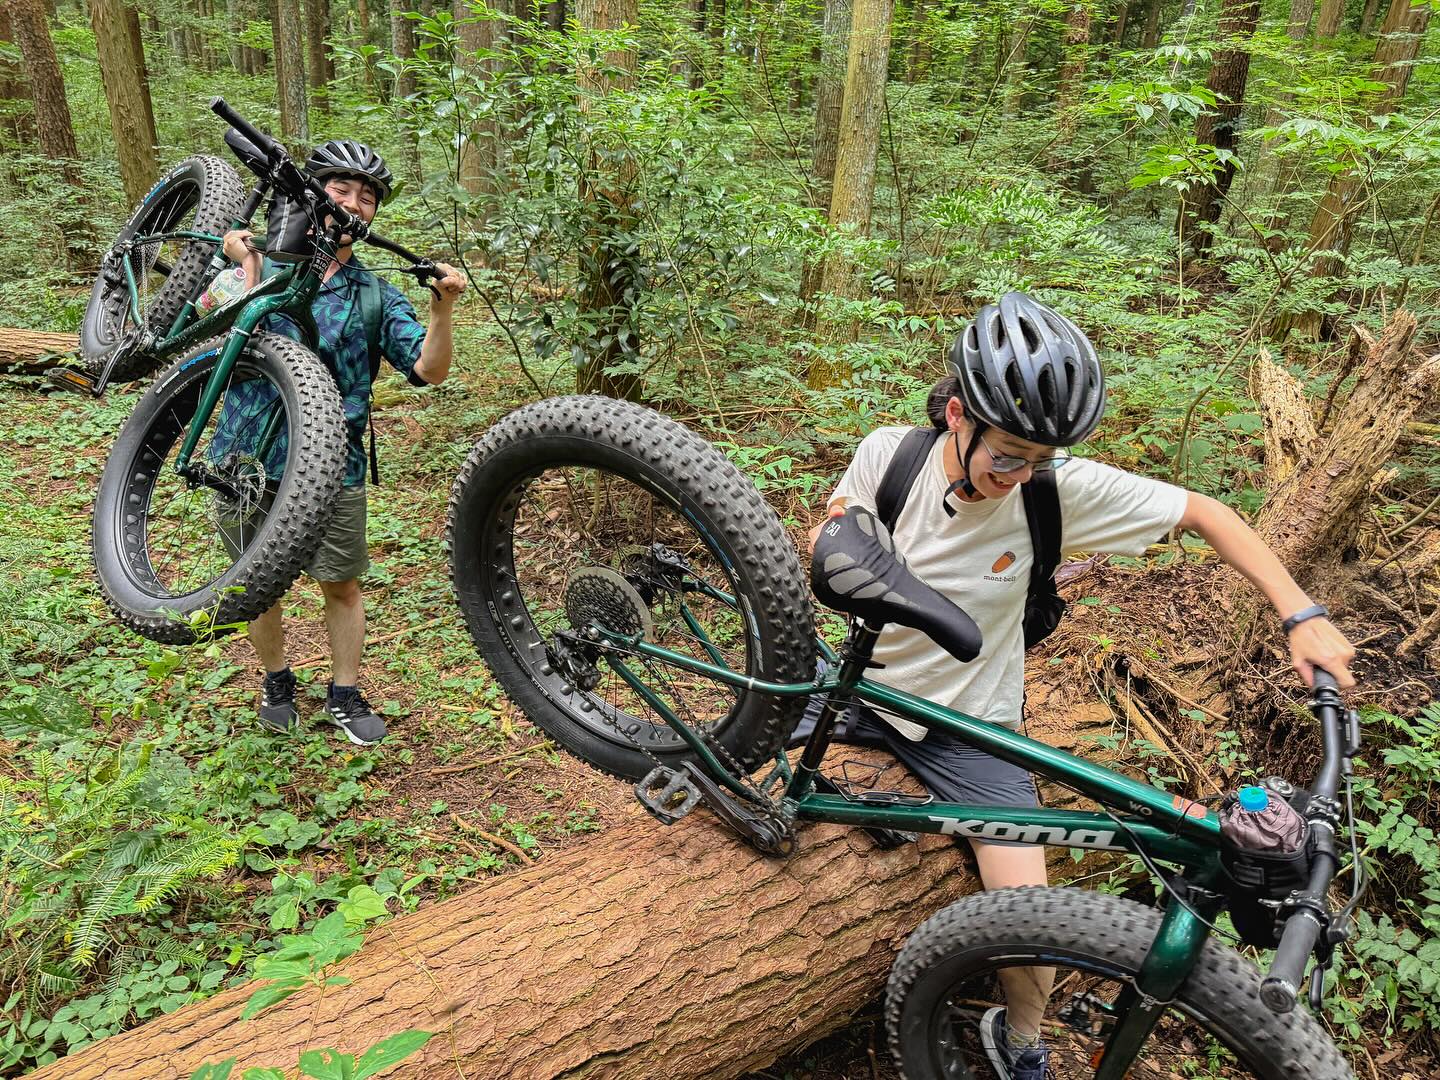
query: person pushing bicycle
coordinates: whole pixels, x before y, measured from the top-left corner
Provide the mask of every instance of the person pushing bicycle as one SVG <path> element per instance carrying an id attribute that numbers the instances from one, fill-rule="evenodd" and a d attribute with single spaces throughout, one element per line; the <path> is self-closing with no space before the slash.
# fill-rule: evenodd
<path id="1" fill-rule="evenodd" d="M 1094 347 L 1075 323 L 1025 294 L 1011 293 L 982 308 L 948 352 L 949 375 L 931 389 L 926 408 L 933 431 L 913 476 L 900 478 L 899 513 L 890 524 L 896 548 L 914 575 L 964 607 L 983 633 L 983 650 L 974 662 L 957 666 L 942 648 L 920 631 L 895 624 L 887 625 L 874 650 L 876 680 L 980 719 L 1017 729 L 1023 724 L 1024 649 L 1052 628 L 1061 608 L 1057 596 L 1050 621 L 1037 635 L 1029 625 L 1037 591 L 1027 572 L 1037 560 L 1035 521 L 1044 484 L 1058 497 L 1058 556 L 1084 552 L 1138 555 L 1156 538 L 1178 527 L 1195 532 L 1263 592 L 1280 616 L 1296 671 L 1312 686 L 1314 667 L 1326 669 L 1348 688 L 1354 649 L 1252 529 L 1230 508 L 1210 497 L 1069 454 L 1097 428 L 1106 404 L 1104 377 Z M 887 749 L 939 800 L 1002 806 L 1039 806 L 1031 774 L 953 737 L 852 705 L 843 739 Z M 981 1020 L 981 1041 L 997 1075 L 1005 1080 L 1043 1080 L 1049 1056 L 1038 1029 L 1053 984 L 1053 968 L 1007 968 L 1000 973 L 1008 1007 L 990 1009 Z M 853 504 L 885 516 L 880 504 L 896 493 L 892 476 L 908 428 L 886 426 L 867 435 L 827 503 L 831 517 Z M 986 889 L 1048 884 L 1044 847 L 971 839 L 982 883 Z M 821 711 L 816 697 L 791 742 L 804 741 Z M 812 551 L 824 521 L 809 534 Z M 1030 492 L 1015 493 L 1039 477 Z"/>
<path id="2" fill-rule="evenodd" d="M 400 290 L 376 277 L 353 256 L 353 238 L 344 235 L 311 309 L 318 335 L 318 355 L 335 377 L 343 403 L 348 445 L 343 487 L 319 549 L 305 570 L 321 587 L 331 654 L 331 676 L 325 710 L 326 718 L 358 746 L 376 743 L 387 733 L 384 720 L 358 687 L 366 623 L 359 578 L 369 566 L 366 539 L 367 502 L 365 433 L 370 420 L 374 376 L 380 356 L 416 386 L 439 384 L 449 375 L 453 354 L 453 309 L 466 284 L 462 275 L 450 265 L 437 263 L 427 326 Z M 343 138 L 327 142 L 313 151 L 305 167 L 340 207 L 369 224 L 392 191 L 392 175 L 381 156 L 363 143 Z M 288 733 L 299 725 L 295 678 L 286 659 L 281 601 L 249 623 L 249 635 L 264 669 L 258 715 L 265 728 Z M 238 430 L 269 404 L 251 384 L 241 384 L 227 393 L 219 428 Z M 249 229 L 226 232 L 223 252 L 244 269 L 247 283 L 258 283 L 270 265 L 253 245 Z M 272 315 L 262 327 L 301 341 L 301 330 L 289 316 Z M 243 546 L 245 538 L 229 535 L 221 525 L 227 546 Z M 371 469 L 375 476 L 372 430 Z"/>

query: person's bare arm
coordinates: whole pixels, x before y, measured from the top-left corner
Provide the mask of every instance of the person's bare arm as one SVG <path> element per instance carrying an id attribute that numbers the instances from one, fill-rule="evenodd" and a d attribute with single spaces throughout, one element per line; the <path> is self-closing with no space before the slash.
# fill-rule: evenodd
<path id="1" fill-rule="evenodd" d="M 1233 510 L 1213 498 L 1189 491 L 1186 509 L 1178 525 L 1203 537 L 1228 564 L 1240 572 L 1264 594 L 1282 619 L 1311 606 L 1314 602 L 1298 585 L 1279 559 L 1264 542 Z M 1332 674 L 1343 688 L 1355 685 L 1349 667 L 1356 651 L 1342 633 L 1325 617 L 1316 617 L 1300 623 L 1288 633 L 1292 664 L 1308 685 L 1313 685 L 1313 668 L 1319 666 Z"/>

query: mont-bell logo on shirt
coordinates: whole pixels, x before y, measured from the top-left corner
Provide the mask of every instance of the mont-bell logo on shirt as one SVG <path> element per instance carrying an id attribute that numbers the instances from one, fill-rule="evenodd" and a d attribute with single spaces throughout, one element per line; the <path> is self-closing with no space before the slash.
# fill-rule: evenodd
<path id="1" fill-rule="evenodd" d="M 1015 552 L 1007 550 L 996 559 L 990 568 L 991 572 L 985 575 L 986 580 L 1010 583 L 1017 580 L 1016 575 L 1005 575 L 1005 571 L 1012 567 L 1016 561 Z"/>

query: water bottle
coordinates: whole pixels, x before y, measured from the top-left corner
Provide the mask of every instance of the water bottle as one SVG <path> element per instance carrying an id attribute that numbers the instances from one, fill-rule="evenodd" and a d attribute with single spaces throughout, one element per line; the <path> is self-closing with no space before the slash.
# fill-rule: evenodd
<path id="1" fill-rule="evenodd" d="M 196 303 L 196 311 L 202 314 L 208 313 L 247 291 L 246 275 L 243 266 L 236 265 L 221 272 L 216 276 Z"/>
<path id="2" fill-rule="evenodd" d="M 1222 835 L 1237 848 L 1250 851 L 1283 854 L 1297 852 L 1305 845 L 1307 822 L 1285 799 L 1260 786 L 1241 787 L 1234 802 L 1221 809 L 1220 824 Z"/>

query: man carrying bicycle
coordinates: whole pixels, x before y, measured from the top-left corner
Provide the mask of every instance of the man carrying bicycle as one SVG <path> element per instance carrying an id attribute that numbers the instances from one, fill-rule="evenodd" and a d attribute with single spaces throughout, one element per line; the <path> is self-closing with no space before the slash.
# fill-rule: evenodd
<path id="1" fill-rule="evenodd" d="M 369 566 L 366 539 L 366 430 L 370 422 L 373 366 L 366 322 L 378 327 L 378 352 L 414 386 L 436 385 L 448 377 L 453 355 L 453 309 L 466 284 L 461 273 L 440 262 L 426 326 L 400 290 L 373 277 L 353 256 L 352 238 L 344 236 L 311 309 L 318 334 L 318 355 L 335 377 L 344 408 L 348 443 L 344 486 L 319 549 L 306 570 L 322 589 L 331 654 L 331 677 L 324 714 L 356 745 L 376 744 L 387 733 L 384 720 L 366 699 L 358 686 L 366 623 L 359 578 Z M 312 152 L 306 167 L 340 207 L 370 223 L 391 191 L 392 174 L 379 154 L 362 143 L 347 139 L 329 141 Z M 299 725 L 295 678 L 286 661 L 281 601 L 249 623 L 249 636 L 265 669 L 258 712 L 261 724 L 275 732 L 291 732 Z M 247 228 L 225 234 L 224 254 L 244 268 L 246 282 L 259 282 L 266 268 Z M 246 385 L 230 390 L 221 422 L 241 423 L 265 402 L 245 400 Z M 301 340 L 300 328 L 286 316 L 272 316 L 262 327 Z M 229 546 L 236 541 L 221 531 Z"/>
<path id="2" fill-rule="evenodd" d="M 1176 526 L 1195 532 L 1266 595 L 1283 621 L 1294 666 L 1309 685 L 1316 666 L 1332 672 L 1344 688 L 1354 684 L 1348 669 L 1355 650 L 1298 585 L 1270 549 L 1232 510 L 1212 498 L 1068 454 L 1099 424 L 1105 405 L 1104 379 L 1094 348 L 1076 324 L 1027 296 L 1013 292 L 983 309 L 950 349 L 950 375 L 934 386 L 926 406 L 929 419 L 938 432 L 902 500 L 892 528 L 895 544 L 913 574 L 963 607 L 979 626 L 985 646 L 976 661 L 960 666 L 921 631 L 889 624 L 874 649 L 876 680 L 992 723 L 1021 727 L 1029 567 L 1034 549 L 1025 502 L 1015 491 L 1037 474 L 1052 471 L 1059 502 L 1061 555 L 1080 551 L 1135 554 Z M 1034 782 L 1027 772 L 956 739 L 860 706 L 847 720 L 846 740 L 887 748 L 940 800 L 1002 806 L 1038 806 Z M 981 1040 L 997 1075 L 1008 1080 L 1043 1080 L 1049 1059 L 1039 1031 L 1054 975 L 1053 968 L 1008 968 L 1000 972 L 1008 1007 L 989 1010 L 981 1022 Z M 907 429 L 889 427 L 867 435 L 828 503 L 832 516 L 852 502 L 873 511 Z M 1043 847 L 972 840 L 982 884 L 988 889 L 1047 884 Z M 820 709 L 816 700 L 792 740 L 804 740 Z"/>

